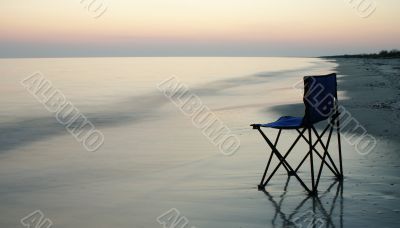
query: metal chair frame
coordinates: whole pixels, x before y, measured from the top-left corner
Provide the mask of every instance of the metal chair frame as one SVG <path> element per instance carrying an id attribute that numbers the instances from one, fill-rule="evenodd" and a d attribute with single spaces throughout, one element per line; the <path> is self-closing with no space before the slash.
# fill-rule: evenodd
<path id="1" fill-rule="evenodd" d="M 283 166 L 287 172 L 289 176 L 294 176 L 300 183 L 308 193 L 312 195 L 318 192 L 318 187 L 324 165 L 326 165 L 338 180 L 343 180 L 343 175 L 342 154 L 340 132 L 340 125 L 338 107 L 337 95 L 335 94 L 334 110 L 330 116 L 330 119 L 328 124 L 320 134 L 312 123 L 296 128 L 280 128 L 273 144 L 271 141 L 262 130 L 260 124 L 252 124 L 253 129 L 258 130 L 261 135 L 272 150 L 270 155 L 264 172 L 258 188 L 260 190 L 264 190 L 266 186 L 280 167 Z M 287 158 L 301 138 L 308 144 L 309 149 L 307 153 L 298 165 L 294 168 L 288 163 Z M 285 153 L 282 153 L 276 148 L 281 135 L 282 130 L 296 130 L 299 134 L 293 143 Z M 336 127 L 339 158 L 339 170 L 337 167 L 329 152 L 329 147 L 333 132 Z M 311 187 L 308 187 L 303 180 L 299 177 L 298 172 L 308 157 L 310 161 L 311 177 Z M 278 165 L 277 165 L 267 178 L 266 177 L 271 164 L 272 159 L 275 154 L 279 161 Z M 322 160 L 316 177 L 314 168 L 314 154 Z M 319 152 L 316 148 L 318 143 L 323 147 L 323 153 Z M 329 130 L 328 139 L 324 144 L 323 137 Z M 312 140 L 314 135 L 316 138 L 315 142 Z M 304 134 L 308 132 L 308 137 Z"/>

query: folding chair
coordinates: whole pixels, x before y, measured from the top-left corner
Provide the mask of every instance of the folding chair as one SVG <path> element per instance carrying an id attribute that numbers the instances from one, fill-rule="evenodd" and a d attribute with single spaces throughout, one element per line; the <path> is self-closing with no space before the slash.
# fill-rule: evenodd
<path id="1" fill-rule="evenodd" d="M 343 180 L 342 153 L 341 148 L 340 129 L 337 93 L 337 87 L 336 74 L 329 74 L 320 76 L 308 76 L 304 77 L 304 95 L 303 100 L 305 107 L 305 113 L 303 117 L 283 116 L 274 122 L 266 124 L 250 124 L 254 129 L 258 130 L 271 149 L 272 150 L 260 183 L 257 189 L 264 190 L 266 186 L 278 169 L 283 165 L 289 176 L 294 176 L 309 194 L 317 194 L 317 190 L 321 175 L 324 166 L 328 167 L 338 180 Z M 300 139 L 304 139 L 309 146 L 308 152 L 295 169 L 288 163 L 287 158 Z M 285 153 L 281 153 L 277 148 L 277 146 L 282 130 L 296 130 L 299 134 L 293 143 Z M 337 133 L 339 160 L 339 170 L 337 167 L 331 155 L 328 150 L 334 128 L 336 128 Z M 310 161 L 311 177 L 311 187 L 307 186 L 297 173 L 308 157 Z M 260 128 L 269 128 L 278 129 L 278 135 L 273 143 Z M 278 158 L 279 162 L 266 180 L 265 179 L 272 159 L 274 155 Z M 314 155 L 320 158 L 321 162 L 317 177 L 315 179 L 314 166 Z M 318 133 L 314 125 L 327 119 L 328 124 L 321 133 Z M 316 147 L 318 143 L 323 147 L 323 153 L 319 152 Z M 329 131 L 326 143 L 323 142 L 323 136 Z M 313 133 L 316 137 L 315 143 L 313 140 Z M 308 137 L 304 134 L 307 130 Z"/>

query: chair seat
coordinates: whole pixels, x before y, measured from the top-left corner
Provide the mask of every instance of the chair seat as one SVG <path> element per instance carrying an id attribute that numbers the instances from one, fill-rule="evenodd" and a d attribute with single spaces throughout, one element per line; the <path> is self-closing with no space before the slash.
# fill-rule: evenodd
<path id="1" fill-rule="evenodd" d="M 294 129 L 301 128 L 303 125 L 303 117 L 283 116 L 284 117 L 280 117 L 277 121 L 271 123 L 263 124 L 253 124 L 250 126 L 257 127 L 275 128 L 278 129 Z"/>

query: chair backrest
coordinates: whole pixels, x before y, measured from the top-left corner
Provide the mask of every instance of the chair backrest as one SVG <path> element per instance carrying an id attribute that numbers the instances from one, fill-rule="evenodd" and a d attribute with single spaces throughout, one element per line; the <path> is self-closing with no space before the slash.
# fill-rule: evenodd
<path id="1" fill-rule="evenodd" d="M 303 123 L 306 127 L 316 123 L 327 119 L 337 111 L 337 88 L 336 73 L 331 74 L 318 76 L 308 76 L 304 77 L 304 95 L 303 99 L 305 106 L 305 117 L 304 115 Z"/>

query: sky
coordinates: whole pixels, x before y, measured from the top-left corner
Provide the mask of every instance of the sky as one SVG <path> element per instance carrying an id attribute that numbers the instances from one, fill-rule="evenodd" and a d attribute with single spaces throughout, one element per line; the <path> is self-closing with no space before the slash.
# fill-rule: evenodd
<path id="1" fill-rule="evenodd" d="M 376 52 L 383 49 L 400 49 L 400 1 L 396 0 L 268 0 L 101 0 L 0 0 L 0 57 L 70 57 L 93 56 L 314 56 L 350 53 L 365 53 Z"/>

